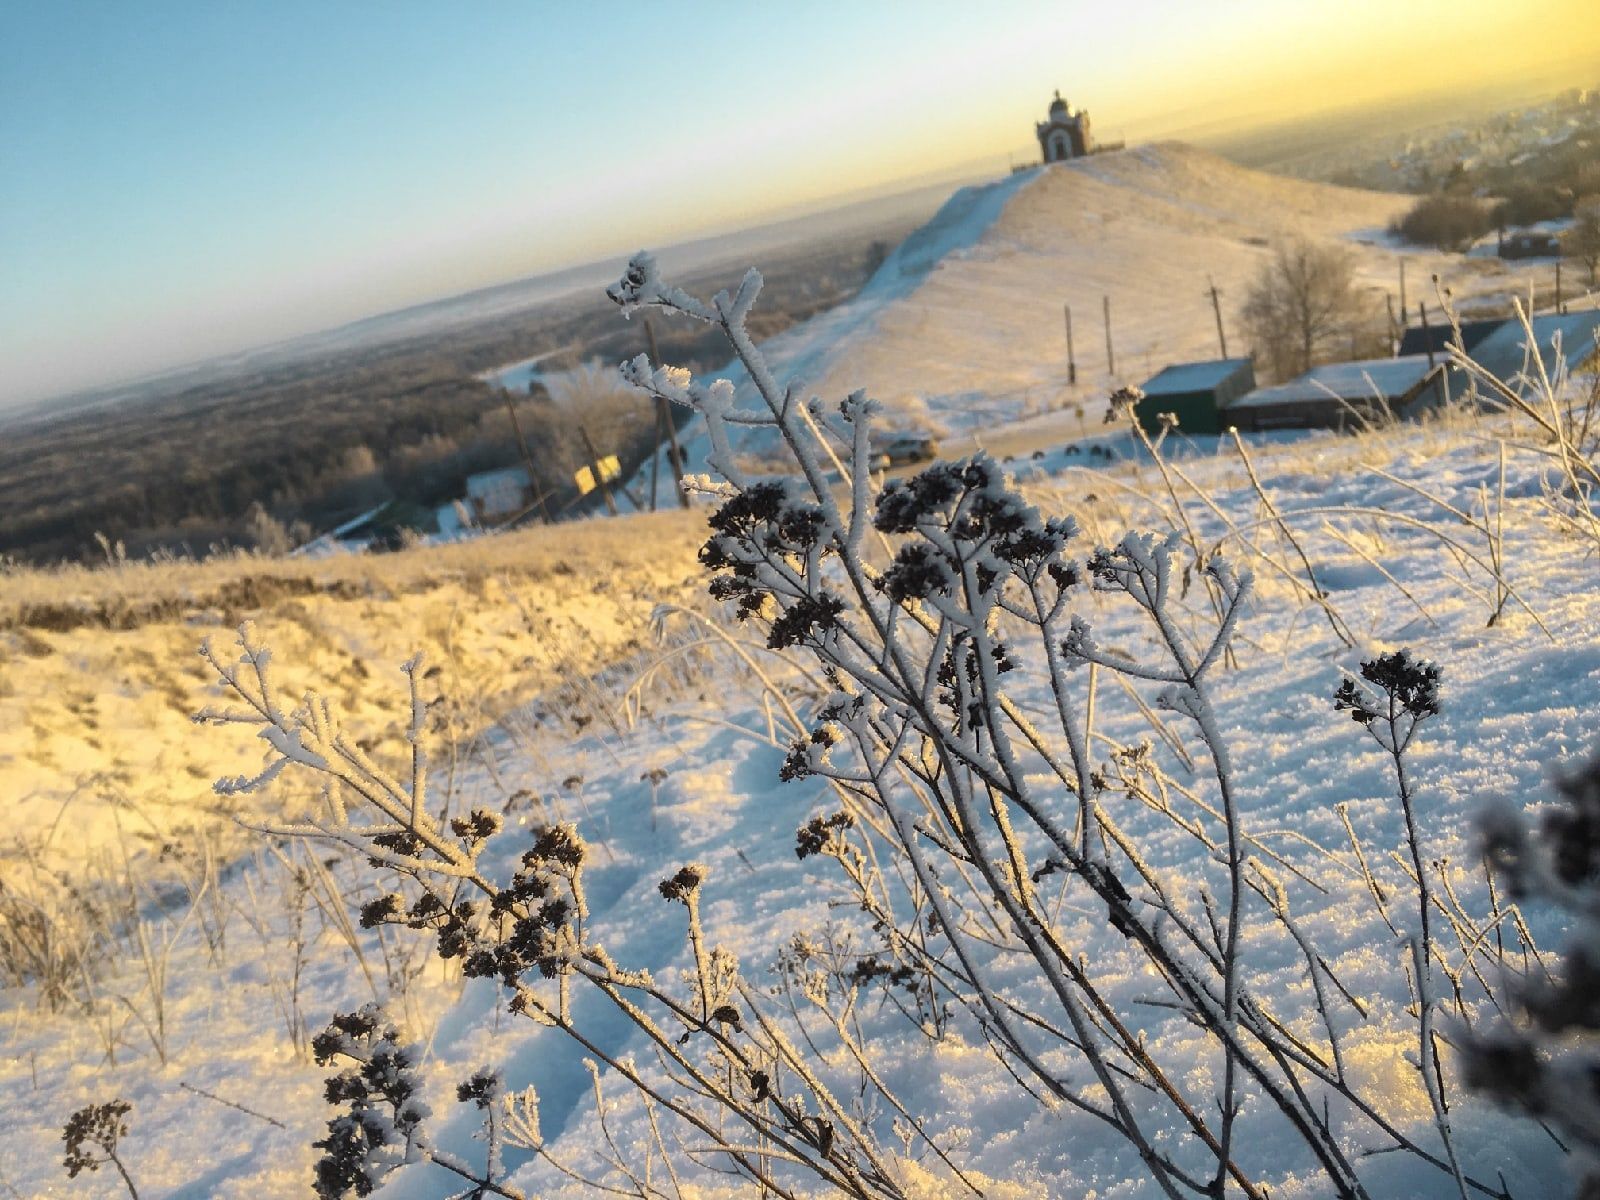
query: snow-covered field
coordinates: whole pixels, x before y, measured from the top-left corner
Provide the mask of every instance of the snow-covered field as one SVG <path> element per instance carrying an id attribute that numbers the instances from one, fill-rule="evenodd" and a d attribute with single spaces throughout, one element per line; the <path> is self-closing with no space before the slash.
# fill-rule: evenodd
<path id="1" fill-rule="evenodd" d="M 495 387 L 521 393 L 527 392 L 533 380 L 540 377 L 542 364 L 566 349 L 561 348 L 497 367 L 476 376 Z"/>
<path id="2" fill-rule="evenodd" d="M 253 616 L 288 698 L 314 686 L 337 703 L 347 739 L 402 779 L 407 769 L 405 661 L 416 651 L 432 808 L 499 813 L 507 827 L 478 860 L 485 876 L 509 879 L 535 825 L 570 820 L 588 843 L 586 932 L 618 965 L 671 985 L 693 974 L 683 906 L 665 901 L 657 885 L 689 862 L 707 868 L 699 896 L 706 939 L 735 958 L 763 1013 L 823 1049 L 816 1068 L 895 1155 L 896 1183 L 910 1196 L 982 1195 L 1135 1199 L 1159 1195 L 1133 1151 L 1092 1115 L 1037 1103 L 998 1060 L 960 1005 L 932 1038 L 873 981 L 861 984 L 852 1019 L 881 1076 L 871 1085 L 805 1004 L 805 970 L 820 946 L 871 935 L 830 858 L 796 856 L 796 829 L 836 805 L 819 779 L 778 781 L 793 733 L 779 695 L 808 717 L 819 693 L 811 663 L 763 649 L 763 634 L 703 600 L 697 516 L 672 513 L 418 550 L 380 560 L 0 575 L 0 774 L 13 816 L 1 863 L 0 1196 L 118 1196 L 124 1188 L 110 1167 L 66 1180 L 60 1129 L 74 1109 L 119 1098 L 132 1104 L 118 1153 L 145 1199 L 306 1195 L 330 1110 L 308 1043 L 334 1013 L 380 1000 L 416 1044 L 437 1145 L 479 1163 L 472 1106 L 454 1104 L 455 1085 L 492 1063 L 512 1090 L 535 1088 L 544 1156 L 507 1146 L 508 1183 L 531 1197 L 586 1194 L 552 1159 L 627 1195 L 754 1196 L 707 1144 L 584 1059 L 631 1056 L 655 1079 L 650 1046 L 606 999 L 578 989 L 572 1010 L 592 1049 L 508 1009 L 505 991 L 431 955 L 432 934 L 352 923 L 388 884 L 359 851 L 249 830 L 318 811 L 314 777 L 289 768 L 265 791 L 220 806 L 207 781 L 260 768 L 264 748 L 245 727 L 191 728 L 184 715 L 220 699 L 193 649 L 208 634 L 226 658 L 231 623 Z M 1163 471 L 1128 437 L 1113 462 L 1055 445 L 1008 466 L 1042 513 L 1076 517 L 1081 555 L 1132 530 L 1185 528 L 1257 576 L 1231 661 L 1212 678 L 1244 824 L 1295 899 L 1305 931 L 1351 999 L 1336 1005 L 1346 1073 L 1398 1131 L 1436 1150 L 1396 935 L 1378 917 L 1349 830 L 1387 895 L 1408 896 L 1406 836 L 1389 762 L 1331 699 L 1362 661 L 1403 646 L 1441 665 L 1442 712 L 1424 727 L 1410 763 L 1428 860 L 1468 913 L 1490 905 L 1471 817 L 1492 796 L 1537 804 L 1546 770 L 1590 745 L 1600 673 L 1600 602 L 1593 587 L 1595 542 L 1574 528 L 1532 429 L 1504 418 L 1457 415 L 1423 426 L 1250 443 L 1254 482 L 1231 439 L 1185 440 Z M 1236 286 L 1260 258 L 1253 244 L 1225 263 L 1213 197 L 1239 183 L 1204 158 L 1165 149 L 1012 180 L 951 212 L 931 261 L 889 299 L 795 334 L 774 356 L 835 396 L 846 379 L 894 399 L 920 355 L 928 370 L 918 395 L 1003 398 L 1056 379 L 1059 299 L 1094 307 L 1114 279 L 1128 286 L 1132 361 L 1204 353 L 1208 309 L 1186 319 L 1199 246 L 1220 285 Z M 1060 906 L 1054 922 L 1175 1080 L 1199 1097 L 1216 1088 L 1206 1041 L 1170 1012 L 1104 908 Z M 1453 1127 L 1466 1172 L 1522 1199 L 1561 1194 L 1566 1164 L 1550 1135 L 1465 1093 L 1446 1058 Z M 1096 696 L 1097 756 L 1114 782 L 1119 749 L 1146 740 L 1164 778 L 1208 800 L 1207 756 L 1186 725 L 1151 708 L 1157 688 L 1105 673 Z M 1275 1198 L 1328 1195 L 1303 1145 L 1257 1106 L 1243 1116 L 1238 1155 Z M 1204 853 L 1173 822 L 1110 783 L 1105 799 L 1159 867 L 1178 879 L 1205 875 Z M 1253 971 L 1264 1002 L 1307 1043 L 1321 1044 L 1303 963 L 1263 943 Z M 1352 197 L 1337 218 L 1312 205 L 1327 190 L 1282 180 L 1250 219 L 1312 222 L 1320 233 L 1381 222 L 1390 199 Z M 1407 1155 L 1350 1148 L 1374 1200 L 1456 1195 L 1452 1179 Z M 1149 634 L 1128 607 L 1088 592 L 1077 602 L 1102 645 L 1141 654 Z M 392 1199 L 460 1194 L 459 1181 L 423 1162 L 390 1174 L 377 1194 Z M 1069 187 L 1095 237 L 1057 235 L 1037 205 Z M 995 929 L 995 969 L 1023 1003 L 1039 1003 L 1038 984 L 1009 973 L 1005 930 Z M 1527 934 L 1552 963 L 1563 932 L 1531 909 Z M 1198 583 L 1179 606 L 1197 629 L 1209 615 Z M 1043 680 L 1017 697 L 1029 714 L 1050 707 Z M 1153 161 L 1181 174 L 1166 193 L 1142 175 Z M 1460 1004 L 1480 1015 L 1488 1001 L 1468 976 Z M 837 360 L 803 354 L 810 339 L 844 348 Z M 1010 301 L 1027 285 L 1042 312 L 1024 315 Z M 1070 796 L 1041 779 L 1041 794 L 1068 813 Z M 1158 226 L 1196 249 L 1149 243 Z M 55 989 L 21 973 L 44 962 Z"/>

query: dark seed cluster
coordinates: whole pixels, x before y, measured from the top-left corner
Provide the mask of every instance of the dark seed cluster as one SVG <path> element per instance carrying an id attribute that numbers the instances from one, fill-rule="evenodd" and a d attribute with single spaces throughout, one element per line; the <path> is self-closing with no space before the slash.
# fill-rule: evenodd
<path id="1" fill-rule="evenodd" d="M 824 816 L 815 816 L 796 832 L 796 856 L 800 859 L 822 854 L 842 837 L 843 832 L 854 826 L 854 819 L 847 813 L 841 811 Z"/>
<path id="2" fill-rule="evenodd" d="M 397 923 L 413 929 L 431 929 L 437 933 L 437 952 L 443 959 L 461 959 L 463 974 L 475 978 L 497 977 L 509 988 L 531 969 L 550 979 L 563 972 L 576 908 L 572 896 L 573 882 L 585 859 L 585 846 L 571 825 L 546 825 L 533 829 L 533 845 L 521 856 L 519 868 L 486 904 L 465 900 L 443 901 L 434 891 L 424 891 L 407 907 L 401 895 L 388 893 L 364 904 L 359 917 L 364 928 Z M 452 822 L 452 829 L 471 848 L 499 832 L 500 818 L 480 810 Z"/>
<path id="3" fill-rule="evenodd" d="M 691 864 L 680 868 L 675 874 L 660 882 L 658 888 L 662 896 L 669 901 L 674 901 L 687 904 L 699 887 L 705 876 L 704 868 Z"/>
<path id="4" fill-rule="evenodd" d="M 327 1029 L 313 1039 L 312 1048 L 318 1065 L 327 1065 L 337 1058 L 349 1058 L 355 1065 L 326 1080 L 325 1097 L 329 1104 L 347 1109 L 328 1122 L 328 1135 L 313 1144 L 325 1152 L 315 1167 L 315 1194 L 325 1200 L 340 1200 L 347 1195 L 370 1196 L 386 1172 L 403 1160 L 403 1155 L 378 1157 L 386 1147 L 409 1144 L 417 1135 L 428 1112 L 419 1099 L 415 1052 L 400 1044 L 400 1034 L 378 1006 L 370 1004 L 355 1012 L 335 1015 Z"/>
<path id="5" fill-rule="evenodd" d="M 492 1107 L 498 1100 L 503 1091 L 503 1082 L 499 1071 L 486 1068 L 480 1070 L 456 1088 L 457 1100 L 462 1103 L 471 1102 L 478 1110 L 486 1110 Z"/>
<path id="6" fill-rule="evenodd" d="M 1585 769 L 1558 779 L 1556 785 L 1560 803 L 1545 812 L 1541 821 L 1542 836 L 1550 849 L 1555 873 L 1562 882 L 1573 887 L 1600 880 L 1600 759 L 1596 759 Z"/>
<path id="7" fill-rule="evenodd" d="M 818 638 L 839 625 L 839 616 L 845 608 L 844 600 L 823 591 L 816 596 L 801 597 L 793 601 L 772 623 L 768 638 L 768 646 L 772 649 L 782 649 Z"/>
<path id="8" fill-rule="evenodd" d="M 700 550 L 699 561 L 707 568 L 721 573 L 712 578 L 709 591 L 714 598 L 736 601 L 736 613 L 742 620 L 760 611 L 771 591 L 762 583 L 761 564 L 777 560 L 800 561 L 818 549 L 825 539 L 827 521 L 820 507 L 802 497 L 791 481 L 757 482 L 726 501 L 710 518 L 713 535 Z"/>
<path id="9" fill-rule="evenodd" d="M 881 980 L 887 984 L 915 992 L 920 986 L 919 974 L 910 966 L 891 962 L 869 953 L 856 961 L 847 979 L 853 986 L 862 987 Z"/>
<path id="10" fill-rule="evenodd" d="M 923 533 L 929 544 L 912 543 L 897 559 L 883 584 L 892 596 L 897 588 L 923 599 L 934 590 L 949 590 L 946 580 L 955 578 L 958 564 L 951 559 L 951 548 L 958 559 L 969 559 L 979 547 L 998 565 L 977 562 L 975 569 L 980 592 L 989 592 L 1000 577 L 999 563 L 1030 579 L 1047 570 L 1060 586 L 1074 577 L 1059 557 L 1077 530 L 1072 520 L 1041 520 L 1036 510 L 1005 482 L 1000 466 L 982 454 L 969 459 L 935 464 L 909 478 L 890 481 L 878 499 L 874 523 L 882 533 Z M 929 554 L 943 560 L 943 572 Z"/>
<path id="11" fill-rule="evenodd" d="M 94 1172 L 115 1153 L 119 1139 L 127 1135 L 128 1127 L 123 1118 L 132 1110 L 127 1101 L 116 1100 L 102 1104 L 92 1104 L 73 1112 L 62 1130 L 66 1153 L 64 1163 L 70 1180 L 84 1171 Z M 95 1148 L 105 1157 L 96 1156 Z"/>
<path id="12" fill-rule="evenodd" d="M 1413 658 L 1408 650 L 1401 650 L 1361 663 L 1361 677 L 1377 688 L 1391 701 L 1397 715 L 1404 713 L 1416 721 L 1439 714 L 1438 686 L 1440 679 L 1440 669 L 1431 662 Z M 1346 678 L 1335 693 L 1334 702 L 1336 711 L 1349 711 L 1354 721 L 1366 725 L 1389 714 L 1380 711 L 1369 696 L 1353 680 Z"/>

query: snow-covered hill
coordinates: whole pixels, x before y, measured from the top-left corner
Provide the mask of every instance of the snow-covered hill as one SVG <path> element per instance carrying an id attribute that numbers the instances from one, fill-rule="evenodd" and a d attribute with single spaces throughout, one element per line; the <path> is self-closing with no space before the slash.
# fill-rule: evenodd
<path id="1" fill-rule="evenodd" d="M 1405 260 L 1408 305 L 1437 304 L 1433 275 L 1462 307 L 1526 293 L 1529 281 L 1549 270 L 1395 245 L 1384 230 L 1415 198 L 1319 184 L 1253 170 L 1181 143 L 1164 143 L 1039 168 L 955 192 L 929 223 L 905 240 L 854 300 L 771 339 L 763 348 L 782 374 L 829 401 L 862 387 L 887 406 L 890 422 L 951 432 L 991 428 L 1029 411 L 1093 401 L 1121 382 L 1140 382 L 1169 363 L 1217 356 L 1219 348 L 1209 286 L 1219 287 L 1230 353 L 1247 351 L 1236 317 L 1249 281 L 1284 237 L 1340 241 L 1357 257 L 1358 277 L 1382 312 L 1384 291 L 1398 301 L 1401 258 Z M 1069 387 L 1064 310 L 1071 305 L 1079 382 Z M 1109 297 L 1116 373 L 1109 372 L 1103 307 Z M 726 373 L 748 394 L 748 383 L 736 365 Z"/>
<path id="2" fill-rule="evenodd" d="M 130 887 L 134 913 L 87 914 L 58 933 L 105 931 L 84 992 L 93 1006 L 48 1008 L 33 984 L 0 989 L 0 1094 L 16 1099 L 0 1132 L 0 1193 L 115 1198 L 118 1180 L 107 1171 L 67 1183 L 58 1164 L 61 1124 L 77 1106 L 122 1097 L 134 1104 L 123 1154 L 144 1195 L 208 1200 L 303 1196 L 326 1119 L 321 1070 L 290 1047 L 338 1011 L 383 997 L 425 1048 L 422 1075 L 443 1146 L 476 1161 L 472 1112 L 449 1110 L 454 1086 L 487 1061 L 505 1065 L 508 1085 L 538 1088 L 547 1147 L 561 1161 L 614 1184 L 583 1053 L 556 1032 L 513 1017 L 495 987 L 428 964 L 431 935 L 344 934 L 332 913 L 378 894 L 361 855 L 285 843 L 240 855 L 236 841 L 195 832 L 192 812 L 100 797 L 88 785 L 18 828 L 14 864 L 46 846 L 83 853 L 82 887 Z M 1335 806 L 1345 804 L 1384 888 L 1404 894 L 1403 832 L 1385 759 L 1330 702 L 1334 687 L 1366 655 L 1404 645 L 1441 661 L 1446 709 L 1418 747 L 1415 774 L 1429 842 L 1469 909 L 1485 903 L 1470 817 L 1488 794 L 1535 798 L 1545 767 L 1586 745 L 1600 672 L 1600 616 L 1587 563 L 1547 511 L 1537 455 L 1510 448 L 1502 516 L 1510 581 L 1544 626 L 1516 604 L 1486 629 L 1489 580 L 1428 531 L 1447 503 L 1468 512 L 1497 475 L 1496 424 L 1470 423 L 1346 439 L 1328 435 L 1255 448 L 1257 477 L 1296 526 L 1329 601 L 1357 642 L 1346 649 L 1291 581 L 1260 567 L 1260 595 L 1242 625 L 1238 668 L 1217 682 L 1245 811 L 1286 872 L 1318 882 L 1307 930 L 1371 1016 L 1346 1012 L 1349 1070 L 1410 1136 L 1429 1138 L 1428 1104 L 1408 1067 L 1399 946 L 1373 918 Z M 464 595 L 454 616 L 399 589 L 360 600 L 373 635 L 328 628 L 329 606 L 292 605 L 261 621 L 260 636 L 285 650 L 284 678 L 306 684 L 338 664 L 305 642 L 308 630 L 366 652 L 327 682 L 347 696 L 348 734 L 398 768 L 404 705 L 397 621 L 439 644 L 424 697 L 448 717 L 435 748 L 433 802 L 492 807 L 511 827 L 482 864 L 497 877 L 514 869 L 525 827 L 550 817 L 573 820 L 590 843 L 589 926 L 621 964 L 673 980 L 686 963 L 681 910 L 660 900 L 656 884 L 687 861 L 707 864 L 706 931 L 763 988 L 775 957 L 800 932 L 813 939 L 850 911 L 830 865 L 796 861 L 794 831 L 829 802 L 816 782 L 779 783 L 787 730 L 756 673 L 694 617 L 670 623 L 678 638 L 660 650 L 602 643 L 590 629 L 550 621 L 525 582 Z M 1157 1194 L 1132 1155 L 1090 1117 L 1025 1104 L 975 1033 L 960 1026 L 930 1045 L 874 994 L 863 993 L 860 1020 L 883 1054 L 888 1083 L 926 1115 L 927 1129 L 989 1196 L 1088 1195 L 1144 1200 Z M 1159 476 L 1147 462 L 1094 470 L 1056 454 L 1025 468 L 1030 495 L 1048 512 L 1077 515 L 1086 547 L 1169 519 Z M 1544 1132 L 1456 1093 L 1453 1121 L 1474 1175 L 1504 1170 L 1516 1196 L 1558 1195 L 1563 1167 Z M 652 545 L 654 561 L 629 568 L 634 600 L 682 589 L 687 530 L 630 519 L 585 523 L 593 552 L 563 552 L 583 577 L 552 571 L 575 601 L 616 562 L 619 535 Z M 1204 1056 L 1183 1028 L 1141 1003 L 1151 981 L 1118 966 L 1125 948 L 1098 912 L 1068 908 L 1061 928 L 1107 975 L 1174 1070 L 1204 1091 Z M 10 687 L 32 696 L 16 667 L 46 653 L 54 687 L 93 693 L 112 632 L 91 629 L 7 641 Z M 180 762 L 189 787 L 209 755 L 218 774 L 252 768 L 249 731 L 188 731 L 164 723 L 148 729 L 174 756 L 136 767 L 151 785 Z M 1187 505 L 1207 543 L 1257 514 L 1258 498 L 1231 456 L 1187 460 L 1183 469 L 1218 507 Z M 530 671 L 529 636 L 569 679 L 528 706 L 461 708 L 464 662 L 486 679 Z M 1296 1144 L 1268 1121 L 1252 1127 L 1250 1152 L 1276 1196 L 1315 1198 Z M 1374 1197 L 1453 1197 L 1450 1179 L 1397 1153 L 1365 1160 L 1362 1171 Z M 609 1073 L 603 1090 L 613 1134 L 634 1163 L 653 1145 L 646 1114 Z M 1097 728 L 1118 741 L 1150 734 L 1136 702 L 1103 683 Z M 191 662 L 192 633 L 123 631 L 121 656 Z M 606 1053 L 649 1053 L 593 995 L 577 1011 Z M 519 1151 L 506 1157 L 527 1195 L 581 1197 L 585 1190 Z M 420 1165 L 392 1176 L 381 1196 L 433 1200 L 449 1181 Z M 1178 865 L 1191 850 L 1166 821 L 1133 809 L 1130 826 Z M 1266 982 L 1275 1009 L 1302 1011 L 1304 981 L 1288 962 Z M 1090 610 L 1107 645 L 1142 645 L 1140 627 L 1095 602 Z M 51 760 L 62 785 L 99 762 L 87 723 L 77 750 Z M 285 775 L 255 819 L 305 804 L 309 780 Z M 6 784 L 46 785 L 42 762 L 0 766 Z M 115 940 L 139 916 L 155 965 Z M 90 851 L 85 831 L 124 830 L 119 853 Z M 1164 767 L 1189 788 L 1202 774 L 1158 747 Z M 684 1197 L 748 1194 L 711 1176 Z M 38 875 L 13 869 L 6 885 L 39 896 Z M 198 706 L 208 695 L 177 667 L 191 680 L 170 702 Z M 1536 910 L 1529 915 L 1547 951 L 1560 936 Z M 60 676 L 91 647 L 98 655 L 74 681 Z M 763 669 L 797 685 L 774 658 L 756 652 Z M 126 709 L 118 735 L 136 735 L 140 714 Z M 924 1177 L 916 1196 L 955 1196 Z M 43 695 L 21 721 L 47 712 Z"/>

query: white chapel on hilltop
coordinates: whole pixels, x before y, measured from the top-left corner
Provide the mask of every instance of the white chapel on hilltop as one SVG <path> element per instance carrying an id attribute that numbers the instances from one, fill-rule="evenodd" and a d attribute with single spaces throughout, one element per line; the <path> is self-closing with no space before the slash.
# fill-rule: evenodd
<path id="1" fill-rule="evenodd" d="M 1045 163 L 1064 161 L 1089 155 L 1094 149 L 1088 112 L 1080 110 L 1075 113 L 1057 90 L 1050 106 L 1047 120 L 1036 124 L 1036 132 Z"/>

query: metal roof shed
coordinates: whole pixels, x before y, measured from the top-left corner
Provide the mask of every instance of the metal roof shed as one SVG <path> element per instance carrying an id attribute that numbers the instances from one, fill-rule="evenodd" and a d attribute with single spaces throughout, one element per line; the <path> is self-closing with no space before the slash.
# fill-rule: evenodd
<path id="1" fill-rule="evenodd" d="M 1257 389 L 1231 404 L 1222 416 L 1243 430 L 1262 430 L 1285 428 L 1344 428 L 1388 411 L 1403 417 L 1414 416 L 1424 408 L 1444 404 L 1444 365 L 1430 363 L 1426 356 L 1370 360 L 1320 365 L 1289 383 Z"/>
<path id="2" fill-rule="evenodd" d="M 1144 396 L 1135 407 L 1136 416 L 1147 432 L 1155 432 L 1159 427 L 1161 413 L 1172 413 L 1177 417 L 1179 429 L 1186 433 L 1216 434 L 1223 430 L 1219 414 L 1227 405 L 1250 391 L 1255 385 L 1253 366 L 1248 357 L 1169 365 L 1142 385 Z"/>
<path id="3" fill-rule="evenodd" d="M 1412 325 L 1404 330 L 1398 348 L 1397 357 L 1432 354 L 1443 357 L 1447 347 L 1456 343 L 1456 330 L 1451 324 Z M 1469 353 L 1479 344 L 1501 329 L 1507 322 L 1502 318 L 1462 322 L 1459 327 L 1462 347 Z"/>
<path id="4" fill-rule="evenodd" d="M 1510 321 L 1468 353 L 1469 357 L 1503 383 L 1519 392 L 1526 389 L 1526 377 L 1538 378 L 1541 365 L 1546 374 L 1553 376 L 1559 371 L 1570 374 L 1584 368 L 1596 354 L 1600 343 L 1600 309 L 1583 312 L 1533 317 L 1530 323 L 1534 341 L 1530 344 L 1527 330 L 1520 321 Z"/>

